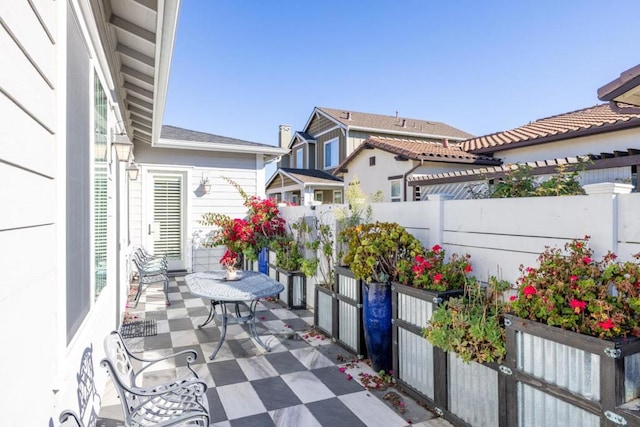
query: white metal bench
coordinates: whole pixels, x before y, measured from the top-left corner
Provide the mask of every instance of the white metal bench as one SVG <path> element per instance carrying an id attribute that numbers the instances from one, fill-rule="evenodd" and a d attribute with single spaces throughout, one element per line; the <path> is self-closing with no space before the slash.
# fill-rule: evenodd
<path id="1" fill-rule="evenodd" d="M 165 257 L 158 257 L 151 255 L 142 248 L 138 248 L 133 254 L 132 259 L 137 271 L 138 279 L 138 286 L 136 294 L 134 298 L 134 306 L 137 306 L 141 295 L 143 286 L 155 283 L 162 283 L 165 296 L 166 305 L 170 305 L 168 294 L 168 289 L 169 281 L 167 273 L 167 261 Z"/>
<path id="2" fill-rule="evenodd" d="M 124 414 L 124 422 L 126 426 L 209 426 L 210 418 L 206 394 L 207 386 L 197 375 L 191 365 L 198 355 L 192 350 L 185 350 L 171 355 L 156 359 L 144 359 L 136 356 L 129 351 L 118 331 L 113 331 L 105 340 L 105 347 L 106 357 L 101 361 L 101 365 L 107 369 L 120 399 Z M 171 382 L 145 387 L 138 384 L 142 374 L 157 363 L 170 359 L 186 357 L 187 367 L 190 373 Z M 137 365 L 141 365 L 140 369 L 134 370 L 133 359 Z"/>

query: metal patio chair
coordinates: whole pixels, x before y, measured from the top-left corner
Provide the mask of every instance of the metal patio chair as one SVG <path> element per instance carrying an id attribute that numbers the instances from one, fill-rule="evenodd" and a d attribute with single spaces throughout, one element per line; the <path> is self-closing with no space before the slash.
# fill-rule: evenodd
<path id="1" fill-rule="evenodd" d="M 199 379 L 191 364 L 198 357 L 194 350 L 186 350 L 167 356 L 156 359 L 144 359 L 136 356 L 129 351 L 118 331 L 113 331 L 105 339 L 104 343 L 106 357 L 101 361 L 101 365 L 107 369 L 119 397 L 124 413 L 124 422 L 126 426 L 209 426 L 210 419 L 208 403 L 206 394 L 207 386 L 205 382 Z M 178 377 L 173 381 L 146 387 L 139 384 L 142 374 L 157 363 L 172 359 L 184 357 L 189 371 L 186 376 Z M 132 361 L 141 368 L 135 371 Z"/>
<path id="2" fill-rule="evenodd" d="M 134 306 L 137 306 L 141 295 L 143 286 L 147 286 L 154 283 L 162 283 L 165 296 L 166 305 L 170 305 L 168 294 L 169 279 L 168 278 L 166 268 L 157 266 L 146 266 L 134 256 L 132 257 L 132 261 L 136 267 L 138 276 L 138 287 L 134 301 Z"/>

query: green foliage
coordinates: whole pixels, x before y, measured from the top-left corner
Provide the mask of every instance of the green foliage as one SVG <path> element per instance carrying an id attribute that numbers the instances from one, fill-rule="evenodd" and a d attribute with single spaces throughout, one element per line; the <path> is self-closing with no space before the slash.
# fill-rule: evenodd
<path id="1" fill-rule="evenodd" d="M 616 255 L 608 252 L 600 261 L 593 260 L 593 251 L 588 248 L 589 235 L 582 240 L 575 240 L 565 245 L 565 254 L 560 249 L 547 247 L 538 258 L 539 266 L 535 268 L 521 266 L 522 275 L 517 296 L 513 296 L 509 311 L 517 316 L 580 333 L 606 339 L 629 335 L 640 336 L 640 314 L 638 310 L 640 299 L 640 264 L 636 262 L 615 263 Z"/>
<path id="2" fill-rule="evenodd" d="M 578 165 L 574 167 L 567 165 L 558 165 L 556 169 L 556 173 L 547 180 L 540 182 L 532 175 L 533 168 L 527 164 L 520 164 L 512 165 L 505 173 L 504 177 L 500 178 L 497 183 L 491 184 L 487 187 L 480 190 L 473 188 L 469 188 L 473 198 L 477 199 L 486 198 L 504 198 L 550 196 L 580 195 L 585 193 L 579 182 L 579 172 L 584 169 L 585 165 L 584 161 L 580 159 Z"/>
<path id="3" fill-rule="evenodd" d="M 276 253 L 276 266 L 285 270 L 292 271 L 299 271 L 301 267 L 303 258 L 300 252 L 300 244 L 289 234 L 279 236 L 272 241 L 270 248 Z"/>
<path id="4" fill-rule="evenodd" d="M 507 282 L 491 277 L 487 286 L 483 287 L 475 278 L 469 278 L 466 282 L 463 296 L 447 300 L 434 311 L 428 327 L 423 328 L 423 335 L 431 344 L 449 352 L 454 352 L 465 362 L 475 361 L 480 363 L 489 362 L 501 363 L 506 354 L 506 334 L 503 326 L 504 304 L 502 300 L 502 295 L 511 285 Z"/>
<path id="5" fill-rule="evenodd" d="M 347 252 L 344 260 L 346 265 L 351 269 L 357 279 L 384 283 L 398 280 L 401 272 L 405 271 L 416 255 L 423 251 L 419 241 L 402 227 L 396 223 L 380 222 L 362 224 L 352 226 L 341 232 L 341 236 L 347 244 Z"/>
<path id="6" fill-rule="evenodd" d="M 331 289 L 334 280 L 335 266 L 334 236 L 331 225 L 324 222 L 321 218 L 315 217 L 311 226 L 309 227 L 308 238 L 305 242 L 306 254 L 305 258 L 302 263 L 301 271 L 307 276 L 313 276 L 317 274 L 319 281 L 318 285 Z"/>

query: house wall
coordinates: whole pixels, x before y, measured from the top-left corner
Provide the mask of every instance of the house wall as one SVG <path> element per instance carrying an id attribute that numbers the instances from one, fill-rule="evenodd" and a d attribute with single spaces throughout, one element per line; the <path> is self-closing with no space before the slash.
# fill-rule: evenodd
<path id="1" fill-rule="evenodd" d="M 345 158 L 345 137 L 341 129 L 335 129 L 324 134 L 320 136 L 316 137 L 316 151 L 317 169 L 327 171 L 325 172 L 331 173 L 333 169 L 324 169 L 324 159 L 325 143 L 335 138 L 339 138 L 339 150 L 338 163 Z"/>
<path id="2" fill-rule="evenodd" d="M 591 236 L 590 247 L 594 252 L 595 258 L 599 259 L 609 251 L 616 253 L 621 261 L 633 261 L 633 254 L 640 252 L 640 224 L 637 220 L 637 213 L 640 208 L 640 193 L 614 195 L 610 194 L 536 198 L 490 199 L 478 200 L 445 200 L 433 195 L 432 200 L 402 203 L 402 210 L 394 203 L 372 203 L 373 221 L 396 222 L 404 227 L 427 247 L 437 244 L 443 246 L 448 254 L 470 254 L 475 276 L 484 282 L 492 275 L 515 283 L 520 276 L 519 266 L 535 266 L 538 255 L 548 246 L 564 247 L 565 243 L 575 239 L 580 239 L 587 235 Z M 305 212 L 299 207 L 283 207 L 282 211 L 288 221 L 294 221 Z M 320 215 L 318 210 L 308 215 Z M 327 215 L 323 213 L 323 220 L 327 221 Z"/>
<path id="3" fill-rule="evenodd" d="M 92 241 L 93 201 L 93 95 L 94 73 L 98 74 L 106 93 L 109 106 L 116 105 L 110 85 L 111 78 L 99 44 L 92 43 L 99 38 L 87 1 L 0 1 L 0 49 L 4 63 L 0 70 L 0 115 L 4 123 L 0 128 L 0 176 L 5 184 L 0 187 L 0 243 L 4 286 L 0 289 L 0 321 L 3 325 L 3 351 L 0 355 L 0 378 L 10 386 L 12 398 L 2 408 L 2 425 L 57 425 L 58 414 L 65 408 L 79 412 L 78 379 L 83 354 L 90 356 L 91 380 L 100 394 L 107 379 L 106 372 L 98 364 L 103 355 L 102 340 L 118 324 L 126 292 L 120 285 L 116 244 L 122 243 L 114 215 L 118 195 L 116 184 L 124 175 L 123 167 L 115 162 L 108 168 L 107 185 L 108 197 L 109 263 L 107 284 L 97 298 L 94 294 L 94 274 Z M 108 108 L 109 127 L 122 120 L 115 110 Z M 85 422 L 89 415 L 92 402 L 85 402 Z M 70 283 L 82 286 L 76 293 Z"/>
<path id="4" fill-rule="evenodd" d="M 233 186 L 226 182 L 222 177 L 227 177 L 238 183 L 248 195 L 261 194 L 265 184 L 257 184 L 264 175 L 264 167 L 258 166 L 255 154 L 245 154 L 155 148 L 145 144 L 135 144 L 135 161 L 141 165 L 141 174 L 137 181 L 130 182 L 130 218 L 131 240 L 134 246 L 142 245 L 149 246 L 147 233 L 149 222 L 147 218 L 151 211 L 150 200 L 143 198 L 143 194 L 151 195 L 151 189 L 147 187 L 150 181 L 149 170 L 163 170 L 180 171 L 186 173 L 186 227 L 184 244 L 187 271 L 203 271 L 221 268 L 219 261 L 224 252 L 224 247 L 206 248 L 202 245 L 213 228 L 203 226 L 199 222 L 203 214 L 213 212 L 224 214 L 234 217 L 242 218 L 246 216 L 247 210 L 240 195 Z M 211 192 L 205 194 L 200 183 L 204 176 L 211 182 Z"/>
<path id="5" fill-rule="evenodd" d="M 640 149 L 640 128 L 626 130 L 578 138 L 573 138 L 541 144 L 518 148 L 516 143 L 513 148 L 508 148 L 494 152 L 494 157 L 502 159 L 504 164 L 513 163 L 555 159 L 589 154 L 612 153 L 615 151 L 626 151 L 630 148 Z"/>

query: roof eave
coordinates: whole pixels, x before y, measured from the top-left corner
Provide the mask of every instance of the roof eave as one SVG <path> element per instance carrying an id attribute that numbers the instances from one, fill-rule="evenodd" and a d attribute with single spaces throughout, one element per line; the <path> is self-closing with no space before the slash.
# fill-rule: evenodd
<path id="1" fill-rule="evenodd" d="M 630 98 L 636 97 L 640 97 L 640 64 L 620 74 L 620 77 L 610 82 L 598 89 L 597 93 L 600 100 L 605 101 L 614 101 L 630 103 Z M 640 105 L 640 103 L 633 103 L 633 105 Z"/>
<path id="2" fill-rule="evenodd" d="M 351 125 L 347 127 L 349 131 L 355 130 L 357 131 L 374 132 L 395 135 L 410 136 L 423 138 L 446 139 L 450 141 L 464 141 L 470 139 L 470 138 L 455 137 L 446 135 L 441 135 L 422 133 L 413 132 L 405 131 L 397 131 L 388 129 L 380 128 L 373 128 L 358 126 L 351 126 Z"/>
<path id="3" fill-rule="evenodd" d="M 248 154 L 264 154 L 277 156 L 287 154 L 288 150 L 280 147 L 262 146 L 235 145 L 233 144 L 209 142 L 189 141 L 168 139 L 160 138 L 154 146 L 159 148 L 183 149 L 204 151 L 223 152 L 230 152 Z"/>

